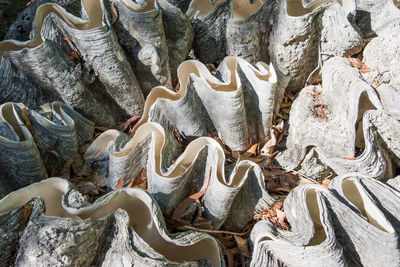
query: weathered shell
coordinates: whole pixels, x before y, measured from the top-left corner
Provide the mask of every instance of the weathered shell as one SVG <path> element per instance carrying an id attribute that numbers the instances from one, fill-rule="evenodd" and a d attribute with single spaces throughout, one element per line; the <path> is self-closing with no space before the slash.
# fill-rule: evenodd
<path id="1" fill-rule="evenodd" d="M 82 11 L 84 19 L 78 18 L 67 12 L 61 7 L 55 4 L 44 4 L 37 9 L 32 40 L 27 42 L 7 41 L 0 43 L 0 54 L 10 59 L 14 65 L 43 89 L 57 94 L 66 102 L 91 119 L 103 124 L 112 125 L 116 123 L 116 115 L 106 109 L 95 96 L 93 92 L 87 89 L 81 71 L 81 65 L 73 66 L 66 53 L 57 48 L 53 41 L 60 35 L 57 30 L 73 42 L 74 48 L 94 70 L 107 91 L 99 94 L 107 94 L 126 114 L 133 115 L 142 113 L 144 98 L 139 86 L 122 49 L 119 45 L 117 39 L 110 26 L 102 1 L 97 1 L 82 1 Z"/>
<path id="2" fill-rule="evenodd" d="M 343 176 L 336 177 L 329 186 L 329 190 L 317 185 L 302 185 L 295 188 L 285 200 L 284 205 L 285 214 L 292 227 L 292 231 L 286 231 L 278 229 L 268 221 L 262 221 L 256 224 L 251 233 L 251 237 L 254 247 L 251 266 L 258 266 L 353 266 L 376 266 L 384 263 L 389 266 L 398 266 L 400 262 L 399 240 L 400 226 L 399 222 L 400 212 L 398 205 L 400 198 L 400 192 L 376 180 L 356 174 L 348 174 Z"/>
<path id="3" fill-rule="evenodd" d="M 400 88 L 400 68 L 398 62 L 400 62 L 400 36 L 397 34 L 400 30 L 400 15 L 399 19 L 391 23 L 387 23 L 385 27 L 381 28 L 377 37 L 372 39 L 365 48 L 363 54 L 365 64 L 371 71 L 363 74 L 363 78 L 375 86 L 385 111 L 392 116 L 396 117 L 396 119 L 400 119 L 400 108 L 398 103 L 400 103 L 400 91 L 396 88 Z M 386 49 L 382 49 L 383 46 Z"/>
<path id="4" fill-rule="evenodd" d="M 286 76 L 290 78 L 289 89 L 295 91 L 301 90 L 304 86 L 310 74 L 321 64 L 332 56 L 349 56 L 361 50 L 362 46 L 362 40 L 356 29 L 352 25 L 352 21 L 356 8 L 354 0 L 347 0 L 341 1 L 342 5 L 337 1 L 311 1 L 314 3 L 310 7 L 304 8 L 299 0 L 282 0 L 273 22 L 269 42 L 269 52 L 272 62 L 278 71 L 282 72 Z"/>
<path id="5" fill-rule="evenodd" d="M 15 40 L 24 41 L 29 40 L 30 36 L 29 36 L 33 28 L 33 24 L 35 17 L 36 11 L 39 6 L 46 3 L 56 3 L 64 8 L 69 12 L 75 15 L 79 15 L 81 9 L 81 5 L 79 0 L 36 0 L 28 3 L 27 5 L 26 1 L 20 0 L 12 1 L 4 0 L 6 6 L 4 10 L 4 15 L 9 17 L 9 20 L 5 23 L 10 26 L 4 30 L 6 30 L 5 38 L 0 38 L 0 40 L 4 40 L 11 39 Z M 19 5 L 22 8 L 18 8 Z"/>
<path id="6" fill-rule="evenodd" d="M 254 140 L 263 144 L 268 136 L 272 121 L 273 110 L 275 101 L 275 92 L 281 84 L 277 84 L 277 76 L 272 65 L 269 66 L 261 62 L 254 66 L 237 57 L 227 57 L 220 65 L 215 76 L 211 75 L 206 66 L 197 61 L 192 60 L 182 63 L 178 70 L 180 90 L 176 93 L 161 87 L 154 88 L 146 100 L 145 109 L 142 119 L 137 125 L 135 129 L 145 122 L 150 121 L 158 122 L 162 125 L 170 125 L 176 128 L 185 136 L 190 139 L 196 137 L 208 135 L 208 130 L 215 128 L 223 142 L 233 150 L 242 151 L 247 148 L 250 137 Z"/>
<path id="7" fill-rule="evenodd" d="M 388 1 L 384 0 L 356 0 L 357 4 L 356 23 L 360 30 L 362 34 L 363 38 L 370 38 L 374 37 L 379 36 L 381 31 L 389 24 L 399 21 L 400 17 L 399 2 L 396 0 L 392 0 Z"/>
<path id="8" fill-rule="evenodd" d="M 239 56 L 252 63 L 259 61 L 269 62 L 268 49 L 268 33 L 269 23 L 268 19 L 275 5 L 275 1 L 270 1 L 258 0 L 254 1 L 246 0 L 234 0 L 230 1 L 220 0 L 215 1 L 209 0 L 193 0 L 190 4 L 187 13 L 192 19 L 195 32 L 194 51 L 197 58 L 204 63 L 219 63 L 226 55 L 231 56 Z"/>
<path id="9" fill-rule="evenodd" d="M 171 214 L 182 201 L 189 196 L 191 187 L 198 191 L 202 186 L 206 177 L 210 174 L 210 181 L 202 200 L 202 204 L 205 209 L 205 216 L 212 221 L 215 228 L 220 228 L 223 224 L 226 228 L 238 231 L 242 229 L 254 214 L 254 210 L 258 210 L 269 207 L 275 201 L 265 190 L 264 176 L 259 166 L 251 161 L 243 160 L 226 170 L 224 165 L 225 157 L 223 149 L 213 138 L 201 137 L 190 143 L 182 154 L 178 157 L 180 150 L 176 140 L 169 131 L 165 131 L 159 124 L 148 122 L 138 128 L 132 140 L 122 133 L 112 130 L 106 131 L 95 140 L 85 153 L 85 158 L 88 163 L 95 162 L 97 166 L 102 166 L 102 169 L 98 169 L 99 173 L 105 175 L 108 168 L 108 186 L 114 189 L 120 178 L 124 178 L 124 183 L 128 183 L 130 177 L 137 177 L 143 167 L 147 172 L 148 188 L 166 214 Z"/>
<path id="10" fill-rule="evenodd" d="M 188 8 L 191 1 L 192 0 L 168 0 L 168 2 L 169 2 L 175 6 L 177 6 L 182 12 L 186 12 L 186 11 Z"/>
<path id="11" fill-rule="evenodd" d="M 322 86 L 310 86 L 303 89 L 293 105 L 289 117 L 290 128 L 286 143 L 287 149 L 277 157 L 278 162 L 287 170 L 296 168 L 306 155 L 307 147 L 316 146 L 319 152 L 331 158 L 355 157 L 355 147 L 372 149 L 371 153 L 375 153 L 377 148 L 370 148 L 373 136 L 369 133 L 370 129 L 365 129 L 366 125 L 363 125 L 363 114 L 370 109 L 382 110 L 382 106 L 376 91 L 367 83 L 363 80 L 358 70 L 354 68 L 343 58 L 335 57 L 326 62 L 322 68 Z M 371 176 L 378 177 L 385 173 L 378 172 Z M 364 152 L 363 156 L 367 156 L 368 152 Z M 324 119 L 321 108 L 326 116 Z"/>
<path id="12" fill-rule="evenodd" d="M 44 106 L 37 111 L 33 110 L 29 110 L 22 104 L 7 103 L 0 106 L 0 137 L 1 155 L 0 166 L 1 170 L 0 189 L 1 197 L 17 188 L 43 179 L 47 177 L 44 161 L 51 162 L 52 168 L 56 169 L 60 169 L 68 159 L 75 157 L 78 152 L 78 147 L 92 138 L 94 132 L 93 123 L 85 118 L 68 106 L 60 102 L 55 102 L 50 105 Z"/>
<path id="13" fill-rule="evenodd" d="M 156 202 L 146 191 L 140 189 L 126 188 L 111 192 L 100 198 L 92 204 L 88 204 L 67 180 L 56 178 L 50 178 L 39 183 L 33 184 L 8 195 L 0 201 L 0 214 L 1 230 L 8 238 L 2 239 L 0 257 L 3 262 L 13 262 L 12 255 L 6 248 L 14 248 L 19 238 L 19 247 L 15 261 L 15 265 L 60 265 L 74 266 L 78 265 L 123 266 L 127 265 L 158 266 L 183 266 L 220 266 L 224 264 L 221 252 L 215 239 L 205 234 L 197 232 L 187 232 L 176 234 L 170 234 L 166 229 L 165 224 L 161 211 Z M 30 200 L 38 195 L 42 198 Z"/>
<path id="14" fill-rule="evenodd" d="M 143 91 L 148 94 L 152 88 L 159 85 L 163 85 L 172 89 L 171 78 L 171 72 L 176 76 L 176 70 L 179 64 L 184 61 L 189 52 L 193 36 L 193 31 L 189 19 L 182 12 L 165 0 L 147 1 L 145 6 L 132 2 L 126 2 L 118 0 L 110 0 L 111 4 L 114 5 L 118 13 L 118 26 L 117 33 L 121 35 L 120 41 L 131 56 L 131 61 L 140 84 Z"/>

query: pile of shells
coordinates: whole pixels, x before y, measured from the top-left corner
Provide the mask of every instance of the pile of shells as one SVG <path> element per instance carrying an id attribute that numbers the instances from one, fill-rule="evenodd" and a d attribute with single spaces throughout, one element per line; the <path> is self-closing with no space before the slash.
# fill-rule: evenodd
<path id="1" fill-rule="evenodd" d="M 251 231 L 251 266 L 327 265 L 332 266 L 360 265 L 364 266 L 399 265 L 400 202 L 400 92 L 400 13 L 398 1 L 342 0 L 86 0 L 36 0 L 18 14 L 7 1 L 0 15 L 0 35 L 8 39 L 0 43 L 0 198 L 0 236 L 0 265 L 153 265 L 224 266 L 224 257 L 216 239 L 206 234 L 193 231 L 171 234 L 166 228 L 163 216 L 172 217 L 180 204 L 195 192 L 205 192 L 198 200 L 203 210 L 202 216 L 212 224 L 212 228 L 240 232 L 257 212 L 268 210 L 277 200 L 267 189 L 263 168 L 272 160 L 258 162 L 240 158 L 252 142 L 262 146 L 270 141 L 274 115 L 278 114 L 285 91 L 296 95 L 289 114 L 287 132 L 274 163 L 286 171 L 294 171 L 314 181 L 330 180 L 328 189 L 316 184 L 296 186 L 284 200 L 284 211 L 292 230 L 283 230 L 264 220 L 257 223 Z M 107 130 L 96 138 L 84 154 L 85 163 L 107 178 L 107 193 L 90 204 L 71 182 L 60 178 L 46 178 L 62 168 L 66 161 L 77 155 L 79 146 L 93 139 L 94 124 L 113 127 L 135 115 L 143 115 L 129 135 L 114 129 Z M 147 191 L 123 187 L 144 170 L 147 175 Z M 226 152 L 238 155 L 232 165 L 226 162 Z M 184 146 L 176 137 L 176 132 L 186 141 Z M 216 132 L 216 139 L 207 136 Z"/>

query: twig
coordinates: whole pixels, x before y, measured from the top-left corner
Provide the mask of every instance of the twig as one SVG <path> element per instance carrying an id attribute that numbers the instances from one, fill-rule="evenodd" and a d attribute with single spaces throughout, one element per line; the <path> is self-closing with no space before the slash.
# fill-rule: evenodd
<path id="1" fill-rule="evenodd" d="M 184 228 L 190 230 L 191 230 L 208 233 L 213 234 L 226 234 L 239 236 L 243 236 L 247 235 L 250 231 L 248 230 L 245 232 L 240 233 L 227 231 L 221 230 L 210 230 L 198 228 L 187 225 L 183 225 Z"/>

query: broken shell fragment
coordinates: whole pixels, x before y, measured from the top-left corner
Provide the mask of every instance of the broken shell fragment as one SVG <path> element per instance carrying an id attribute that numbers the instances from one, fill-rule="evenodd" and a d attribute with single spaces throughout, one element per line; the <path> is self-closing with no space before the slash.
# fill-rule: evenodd
<path id="1" fill-rule="evenodd" d="M 123 265 L 151 265 L 164 266 L 168 265 L 213 266 L 223 266 L 222 254 L 215 239 L 205 234 L 191 231 L 177 234 L 171 234 L 167 231 L 161 211 L 154 199 L 144 190 L 132 188 L 126 188 L 111 192 L 100 198 L 92 204 L 82 203 L 77 207 L 73 203 L 81 201 L 82 197 L 67 180 L 56 178 L 51 178 L 23 188 L 8 195 L 0 201 L 0 218 L 6 215 L 12 217 L 11 222 L 15 222 L 15 227 L 8 234 L 14 237 L 10 242 L 15 240 L 16 235 L 20 235 L 16 261 L 16 265 L 41 265 L 45 263 L 70 265 L 79 264 L 113 265 L 117 263 Z M 22 216 L 17 211 L 25 208 L 29 211 L 22 220 L 29 220 L 25 228 L 20 226 L 18 220 Z M 2 242 L 2 251 L 10 243 Z M 41 199 L 29 201 L 38 195 Z"/>
<path id="2" fill-rule="evenodd" d="M 172 134 L 165 130 L 158 124 L 149 122 L 142 125 L 130 140 L 123 134 L 113 130 L 106 131 L 95 140 L 85 153 L 85 159 L 87 163 L 97 162 L 96 166 L 103 166 L 98 171 L 101 175 L 108 167 L 108 186 L 114 189 L 120 178 L 124 178 L 124 184 L 129 182 L 131 177 L 138 177 L 139 173 L 142 168 L 146 170 L 148 187 L 151 193 L 165 212 L 170 215 L 181 202 L 190 195 L 190 187 L 199 192 L 208 174 L 211 178 L 202 200 L 206 218 L 212 221 L 214 228 L 220 228 L 223 224 L 225 228 L 240 231 L 253 216 L 255 210 L 265 209 L 274 203 L 274 199 L 269 195 L 265 189 L 264 177 L 260 168 L 257 164 L 247 160 L 240 161 L 231 168 L 229 175 L 225 174 L 225 155 L 221 146 L 213 138 L 201 137 L 191 142 L 182 154 L 178 157 L 180 152 L 178 144 Z"/>
<path id="3" fill-rule="evenodd" d="M 302 185 L 295 188 L 284 201 L 284 209 L 287 218 L 292 227 L 292 231 L 286 231 L 278 229 L 270 222 L 262 221 L 256 224 L 251 233 L 251 237 L 254 247 L 251 265 L 256 266 L 298 265 L 345 266 L 352 265 L 375 266 L 383 262 L 395 266 L 400 263 L 400 252 L 398 247 L 400 226 L 399 222 L 400 214 L 397 206 L 400 199 L 400 192 L 376 180 L 357 174 L 348 174 L 334 179 L 329 186 L 329 190 L 317 185 Z"/>

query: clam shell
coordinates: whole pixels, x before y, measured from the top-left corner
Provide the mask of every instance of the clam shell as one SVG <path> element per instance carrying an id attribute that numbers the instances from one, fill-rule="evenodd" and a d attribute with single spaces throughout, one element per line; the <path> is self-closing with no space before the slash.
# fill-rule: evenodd
<path id="1" fill-rule="evenodd" d="M 65 104 L 59 102 L 55 102 L 51 104 L 43 107 L 41 111 L 27 110 L 23 104 L 6 103 L 0 106 L 1 134 L 0 138 L 1 144 L 1 156 L 0 167 L 2 172 L 1 183 L 1 191 L 3 197 L 5 193 L 10 192 L 16 188 L 41 180 L 47 176 L 44 161 L 51 161 L 51 165 L 56 169 L 62 168 L 65 162 L 77 155 L 79 146 L 90 140 L 94 133 L 94 126 L 92 122 L 86 119 Z M 26 115 L 24 115 L 24 109 L 26 109 Z M 49 115 L 51 119 L 44 117 Z M 29 117 L 29 122 L 25 119 Z"/>
<path id="2" fill-rule="evenodd" d="M 343 5 L 336 1 L 317 1 L 308 8 L 304 8 L 300 1 L 284 0 L 280 2 L 279 8 L 273 20 L 269 41 L 269 53 L 275 68 L 291 79 L 287 89 L 297 92 L 301 90 L 304 86 L 310 74 L 321 64 L 333 56 L 349 56 L 361 50 L 362 44 L 362 40 L 356 29 L 352 25 L 352 19 L 354 16 L 356 8 L 355 1 L 351 0 L 342 1 Z"/>
<path id="3" fill-rule="evenodd" d="M 137 177 L 143 167 L 147 172 L 148 188 L 166 214 L 171 214 L 179 204 L 190 195 L 191 184 L 197 192 L 201 188 L 207 175 L 210 175 L 210 181 L 202 200 L 206 217 L 212 221 L 215 228 L 220 228 L 223 224 L 226 228 L 238 231 L 242 229 L 254 214 L 254 210 L 259 210 L 272 204 L 275 200 L 265 191 L 264 177 L 260 168 L 257 164 L 247 160 L 240 161 L 231 168 L 229 176 L 225 174 L 225 155 L 220 145 L 213 139 L 206 137 L 201 137 L 190 143 L 186 149 L 179 157 L 175 157 L 180 151 L 173 136 L 158 124 L 149 122 L 141 126 L 133 137 L 128 142 L 126 136 L 114 130 L 106 131 L 95 140 L 85 153 L 85 160 L 89 163 L 96 162 L 103 167 L 103 172 L 108 166 L 108 186 L 114 188 L 122 177 L 127 184 L 131 177 Z"/>
<path id="4" fill-rule="evenodd" d="M 189 53 L 193 37 L 193 30 L 191 26 L 189 18 L 178 9 L 166 0 L 149 1 L 145 1 L 146 5 L 144 7 L 135 2 L 126 2 L 118 0 L 112 0 L 110 4 L 114 5 L 118 13 L 118 26 L 117 33 L 121 35 L 120 41 L 131 56 L 131 61 L 140 84 L 143 91 L 148 94 L 154 86 L 162 85 L 172 89 L 171 73 L 174 78 L 174 83 L 176 83 L 176 70 L 180 63 L 184 61 Z"/>
<path id="5" fill-rule="evenodd" d="M 386 185 L 368 177 L 357 174 L 348 174 L 335 178 L 330 185 L 329 190 L 317 185 L 302 185 L 295 188 L 286 199 L 284 203 L 285 214 L 292 227 L 292 231 L 286 231 L 278 229 L 269 222 L 263 221 L 256 224 L 251 234 L 254 249 L 251 266 L 291 266 L 306 265 L 341 266 L 375 266 L 384 263 L 395 267 L 400 263 L 399 242 L 399 210 L 396 203 L 400 200 L 399 192 Z"/>
<path id="6" fill-rule="evenodd" d="M 233 0 L 230 4 L 231 8 L 230 11 L 231 15 L 227 22 L 226 29 L 226 44 L 227 55 L 232 56 L 239 56 L 247 61 L 251 63 L 255 63 L 259 61 L 270 62 L 268 53 L 269 35 L 269 30 L 271 26 L 269 21 L 272 11 L 275 6 L 275 1 L 255 0 L 256 1 L 244 0 Z"/>
<path id="7" fill-rule="evenodd" d="M 362 78 L 358 70 L 354 68 L 343 58 L 335 57 L 326 62 L 322 68 L 322 86 L 314 86 L 306 87 L 300 94 L 293 104 L 290 114 L 289 119 L 290 128 L 286 143 L 287 148 L 282 154 L 277 157 L 278 162 L 286 169 L 295 169 L 306 154 L 307 147 L 312 146 L 318 147 L 319 151 L 330 157 L 342 158 L 355 156 L 355 147 L 364 148 L 366 143 L 370 144 L 369 140 L 365 140 L 363 132 L 363 116 L 366 110 L 373 109 L 382 110 L 382 106 L 375 90 L 367 83 Z M 321 104 L 326 118 L 321 114 L 317 116 L 321 109 Z"/>
<path id="8" fill-rule="evenodd" d="M 3 241 L 2 248 L 15 242 L 16 235 L 20 233 L 19 243 L 20 247 L 18 251 L 16 261 L 16 265 L 40 265 L 44 264 L 83 265 L 95 264 L 104 266 L 115 265 L 150 265 L 154 266 L 179 265 L 202 266 L 206 265 L 219 266 L 223 265 L 222 254 L 215 239 L 205 234 L 196 232 L 187 232 L 176 234 L 171 234 L 167 231 L 161 211 L 156 202 L 146 191 L 140 189 L 126 188 L 111 192 L 100 198 L 94 203 L 77 207 L 70 204 L 82 197 L 67 180 L 57 178 L 51 178 L 38 183 L 34 184 L 14 192 L 8 195 L 0 201 L 0 218 L 4 216 L 11 217 L 12 228 L 6 233 L 12 237 L 9 243 Z M 20 226 L 21 216 L 21 206 L 28 201 L 28 205 L 37 204 L 31 209 L 32 214 L 26 227 Z M 42 199 L 27 201 L 39 195 Z M 22 209 L 27 208 L 25 204 Z"/>
<path id="9" fill-rule="evenodd" d="M 397 89 L 400 85 L 400 68 L 397 63 L 400 59 L 400 55 L 399 51 L 400 45 L 400 37 L 396 34 L 400 29 L 399 23 L 400 21 L 400 16 L 398 20 L 388 23 L 379 31 L 378 36 L 372 39 L 365 48 L 363 53 L 365 64 L 371 71 L 363 74 L 364 79 L 375 86 L 383 106 L 385 112 L 399 119 L 400 119 L 400 108 L 398 104 L 400 100 L 400 93 Z M 381 48 L 385 46 L 385 50 Z"/>
<path id="10" fill-rule="evenodd" d="M 398 2 L 397 0 L 388 1 L 384 0 L 356 0 L 357 4 L 357 8 L 356 21 L 361 33 L 362 33 L 363 38 L 372 38 L 377 36 L 375 35 L 380 35 L 381 30 L 385 28 L 387 24 L 390 24 L 397 21 L 398 22 L 400 18 L 400 12 Z"/>
<path id="11" fill-rule="evenodd" d="M 178 81 L 177 70 L 181 63 L 186 60 L 192 47 L 192 44 L 194 36 L 194 31 L 190 20 L 188 16 L 182 12 L 168 0 L 157 0 L 157 7 L 161 10 L 162 14 L 164 30 L 166 35 L 168 49 L 169 63 L 171 70 L 171 75 L 174 86 Z"/>
<path id="12" fill-rule="evenodd" d="M 275 6 L 275 1 L 271 1 L 257 0 L 253 1 L 247 0 L 241 0 L 225 1 L 223 0 L 211 1 L 192 0 L 186 12 L 192 19 L 195 33 L 194 46 L 194 52 L 196 57 L 201 61 L 205 63 L 219 63 L 226 55 L 231 56 L 239 56 L 251 63 L 255 63 L 259 61 L 269 62 L 268 47 L 268 40 L 269 18 L 272 10 Z"/>
<path id="13" fill-rule="evenodd" d="M 237 57 L 226 57 L 218 68 L 216 76 L 211 75 L 205 66 L 199 62 L 191 60 L 182 63 L 178 70 L 180 89 L 176 94 L 162 87 L 155 87 L 146 100 L 145 111 L 141 120 L 136 126 L 135 130 L 143 123 L 149 121 L 159 122 L 163 126 L 167 124 L 176 128 L 185 136 L 190 139 L 208 134 L 208 129 L 216 129 L 219 136 L 225 144 L 234 150 L 241 151 L 246 150 L 251 136 L 254 141 L 263 144 L 268 136 L 272 121 L 273 110 L 275 101 L 275 91 L 278 90 L 277 76 L 272 65 L 269 66 L 261 62 L 254 66 Z"/>
<path id="14" fill-rule="evenodd" d="M 118 29 L 122 37 L 125 50 L 130 52 L 136 75 L 143 91 L 148 94 L 152 88 L 158 85 L 162 85 L 171 88 L 171 77 L 168 56 L 168 49 L 162 21 L 162 12 L 153 6 L 143 8 L 139 7 L 133 2 L 125 2 L 118 0 L 111 0 L 111 4 L 115 6 L 118 14 Z M 152 1 L 148 1 L 149 6 Z"/>
<path id="15" fill-rule="evenodd" d="M 143 108 L 144 98 L 136 79 L 115 35 L 111 29 L 107 14 L 103 5 L 103 1 L 82 1 L 82 11 L 84 19 L 72 15 L 56 4 L 43 4 L 37 10 L 35 18 L 33 36 L 31 40 L 26 42 L 6 41 L 0 43 L 0 52 L 3 57 L 9 58 L 14 65 L 40 87 L 59 96 L 66 102 L 89 118 L 101 124 L 114 125 L 119 114 L 113 114 L 100 103 L 105 101 L 97 98 L 101 95 L 108 94 L 108 98 L 113 100 L 123 111 L 124 116 L 140 114 Z M 61 36 L 58 31 L 72 41 L 75 50 L 95 72 L 107 92 L 100 92 L 96 94 L 86 88 L 86 82 L 82 74 L 81 64 L 74 66 L 72 61 L 68 59 L 69 55 L 57 48 L 53 41 Z"/>

